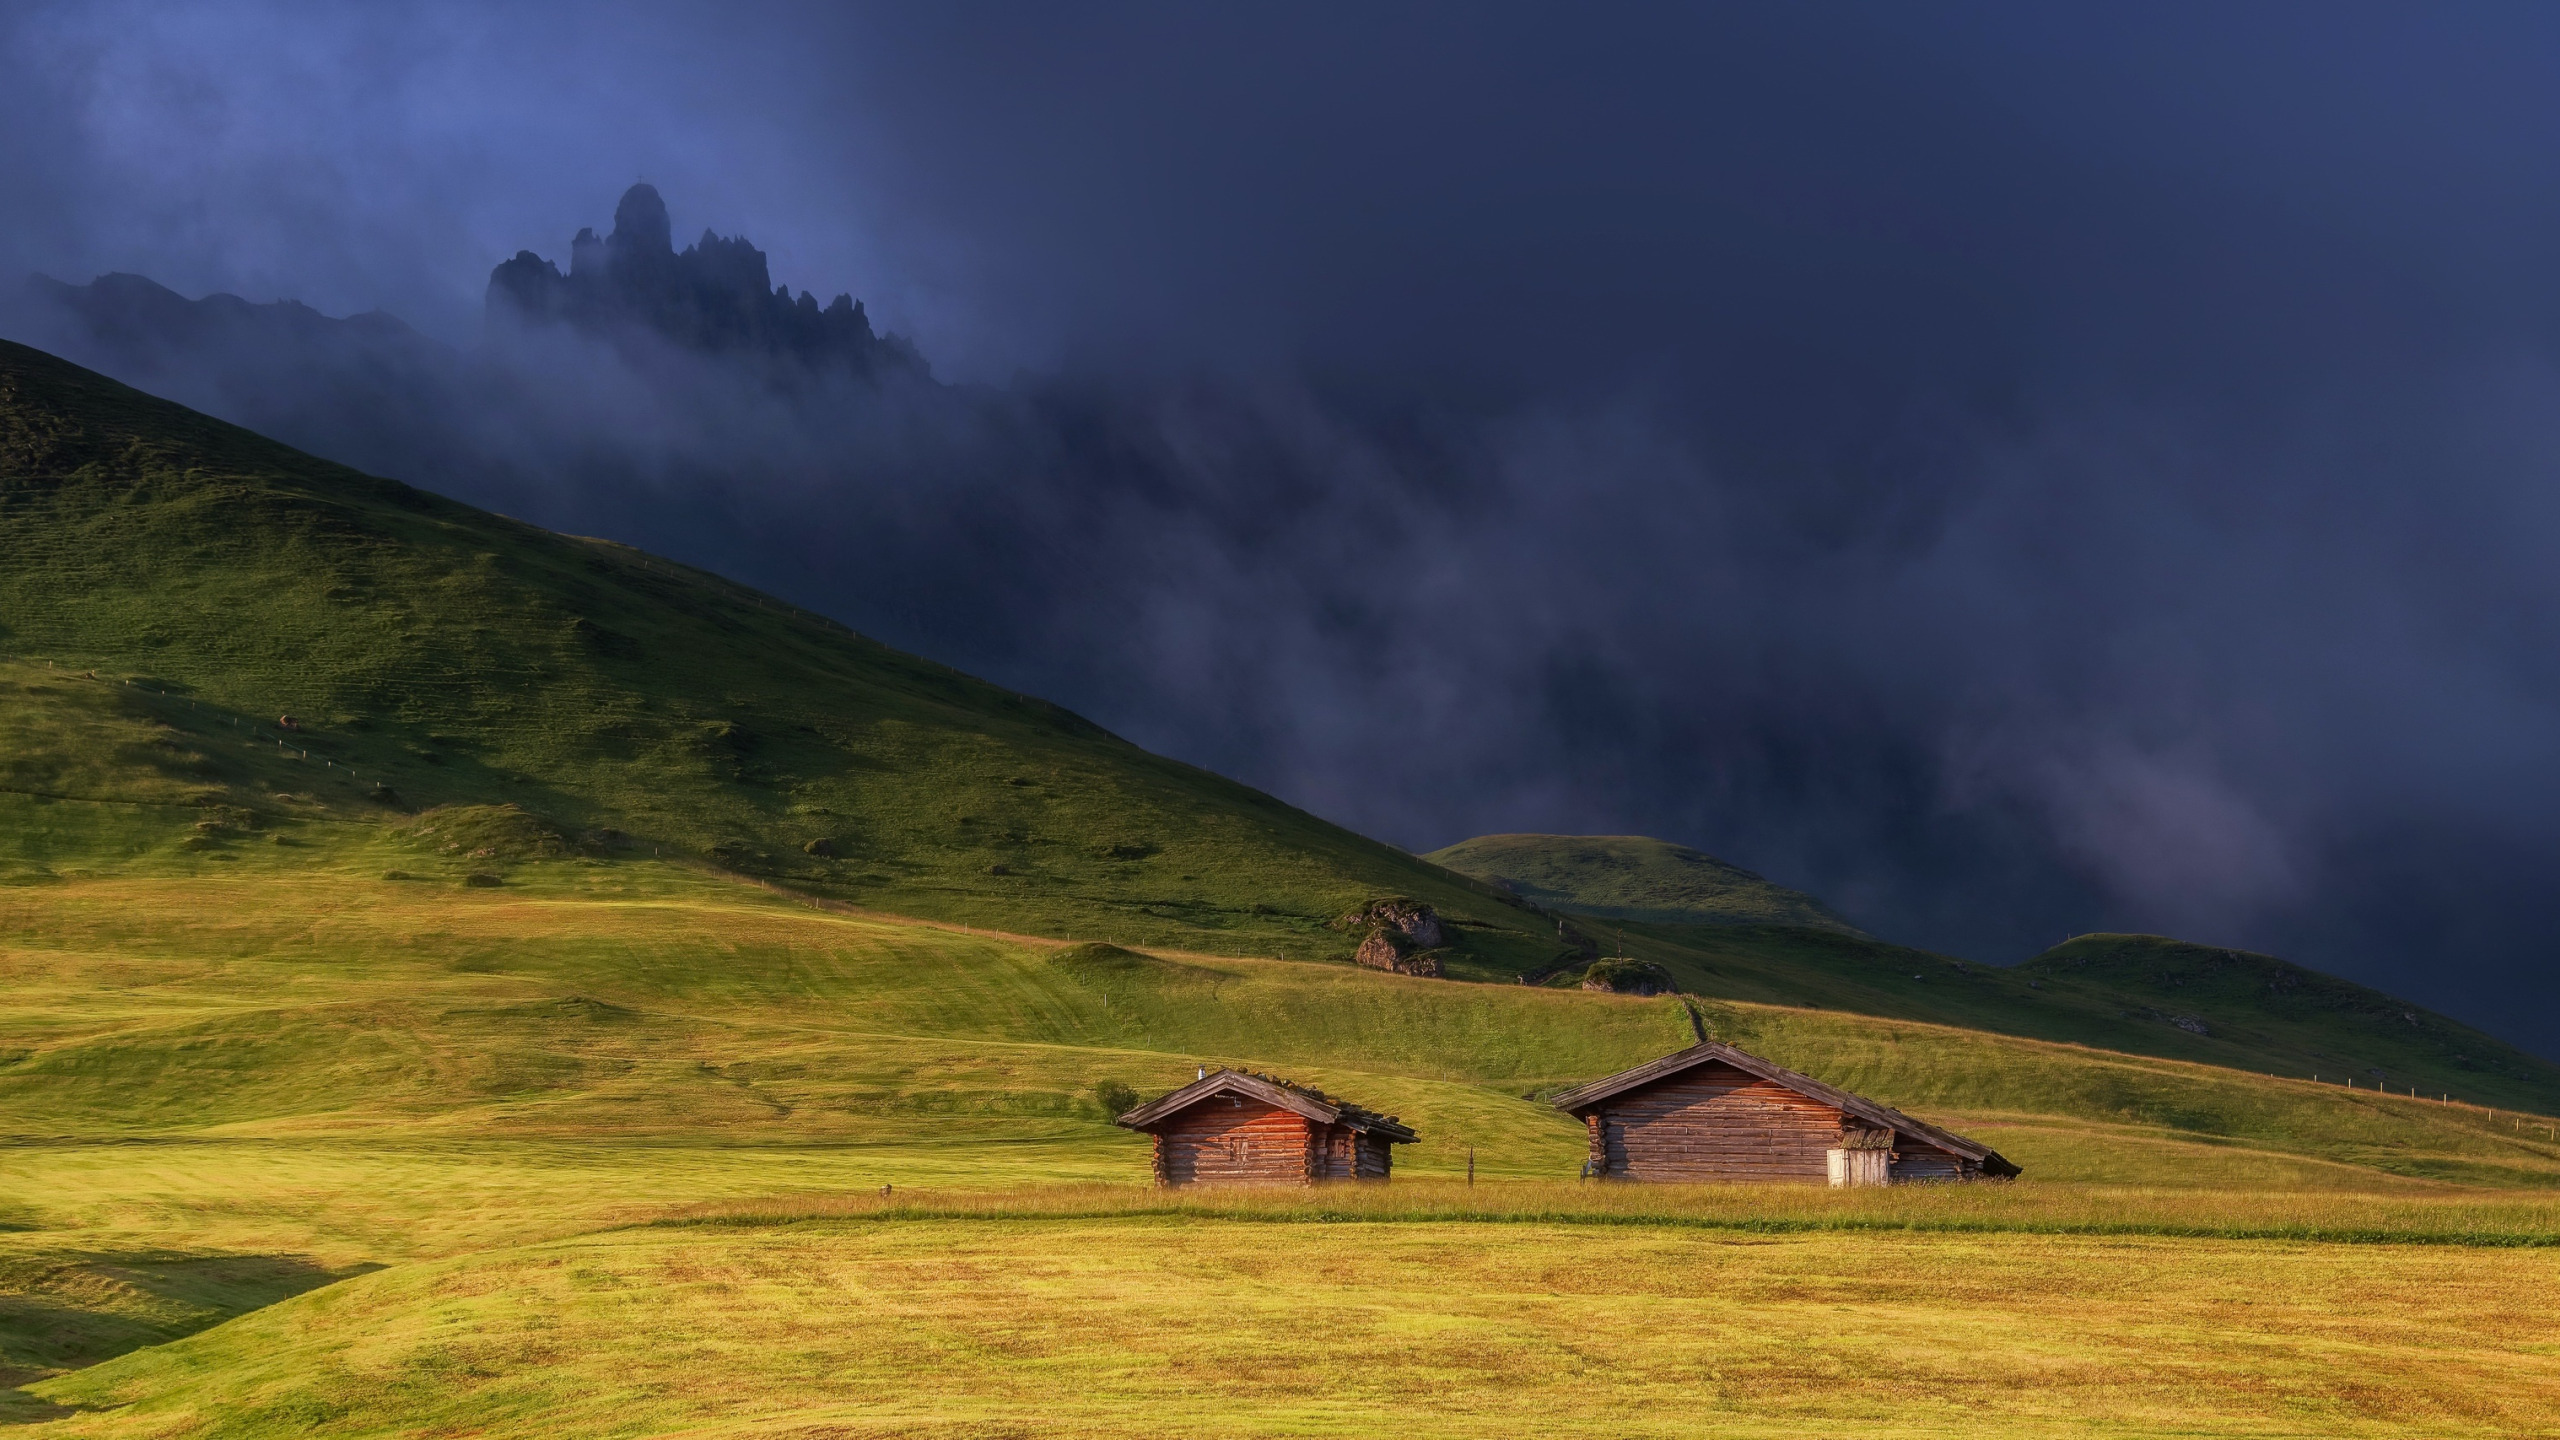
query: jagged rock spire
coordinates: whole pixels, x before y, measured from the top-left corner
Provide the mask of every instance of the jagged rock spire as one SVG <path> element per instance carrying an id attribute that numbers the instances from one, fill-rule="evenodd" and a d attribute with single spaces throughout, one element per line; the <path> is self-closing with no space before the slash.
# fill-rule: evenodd
<path id="1" fill-rule="evenodd" d="M 663 254 L 672 252 L 672 231 L 668 210 L 658 191 L 648 183 L 638 183 L 626 190 L 617 207 L 613 232 L 606 243 L 617 253 Z"/>
<path id="2" fill-rule="evenodd" d="M 822 309 L 808 292 L 794 298 L 787 287 L 769 289 L 768 257 L 743 237 L 723 238 L 707 229 L 697 244 L 673 251 L 669 211 L 656 188 L 644 183 L 627 189 L 616 210 L 614 230 L 601 242 L 586 228 L 572 241 L 569 273 L 528 250 L 494 268 L 486 296 L 490 319 L 512 325 L 563 323 L 621 341 L 643 333 L 695 352 L 758 356 L 868 375 L 897 371 L 923 376 L 930 373 L 911 345 L 897 336 L 874 335 L 863 307 L 844 294 Z"/>

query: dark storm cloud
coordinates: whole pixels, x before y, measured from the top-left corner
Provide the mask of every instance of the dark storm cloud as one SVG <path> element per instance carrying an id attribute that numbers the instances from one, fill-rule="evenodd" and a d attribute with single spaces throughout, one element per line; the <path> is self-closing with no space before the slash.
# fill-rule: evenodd
<path id="1" fill-rule="evenodd" d="M 2040 7 L 1647 13 L 1357 8 L 1315 16 L 1166 7 L 447 11 L 430 21 L 272 7 L 34 10 L 8 21 L 0 174 L 17 198 L 0 257 L 80 281 L 105 270 L 416 321 L 449 395 L 403 424 L 322 414 L 317 381 L 170 367 L 143 381 L 340 455 L 562 527 L 614 534 L 720 567 L 1417 848 L 1497 828 L 1652 832 L 1696 843 L 1825 894 L 1880 933 L 2000 960 L 2087 928 L 2150 928 L 2279 951 L 2434 1002 L 2547 1050 L 2560 1043 L 2540 890 L 2559 860 L 2559 372 L 2554 366 L 2559 36 L 2543 11 L 2320 8 L 2065 14 Z M 685 357 L 480 345 L 477 302 L 489 265 L 527 246 L 553 258 L 643 176 L 668 195 L 679 234 L 749 234 L 793 287 L 853 291 L 959 387 L 780 394 Z"/>

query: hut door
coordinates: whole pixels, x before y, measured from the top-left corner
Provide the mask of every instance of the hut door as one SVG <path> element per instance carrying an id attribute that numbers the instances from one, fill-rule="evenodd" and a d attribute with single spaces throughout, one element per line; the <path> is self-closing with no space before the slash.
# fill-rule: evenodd
<path id="1" fill-rule="evenodd" d="M 1833 1188 L 1879 1186 L 1890 1184 L 1891 1152 L 1883 1149 L 1834 1147 L 1825 1151 L 1829 1183 Z"/>

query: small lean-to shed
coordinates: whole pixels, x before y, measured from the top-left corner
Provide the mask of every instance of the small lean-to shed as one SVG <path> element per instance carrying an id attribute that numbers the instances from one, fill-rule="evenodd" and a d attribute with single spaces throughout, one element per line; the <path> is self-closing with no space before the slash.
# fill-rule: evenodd
<path id="1" fill-rule="evenodd" d="M 1413 1142 L 1417 1134 L 1396 1120 L 1281 1079 L 1222 1069 L 1117 1118 L 1116 1123 L 1154 1137 L 1153 1177 L 1160 1187 L 1215 1183 L 1305 1184 L 1332 1179 L 1387 1180 L 1391 1170 L 1393 1145 Z"/>
<path id="2" fill-rule="evenodd" d="M 1559 1095 L 1551 1103 L 1585 1121 L 1589 1135 L 1588 1176 L 1643 1181 L 1782 1181 L 1848 1186 L 2017 1176 L 2019 1168 L 1985 1146 L 1724 1044 L 1711 1041 Z"/>

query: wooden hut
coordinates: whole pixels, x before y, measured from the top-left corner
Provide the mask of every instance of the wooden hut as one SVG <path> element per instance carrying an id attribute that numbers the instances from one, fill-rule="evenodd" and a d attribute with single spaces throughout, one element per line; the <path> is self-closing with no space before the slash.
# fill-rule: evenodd
<path id="1" fill-rule="evenodd" d="M 2016 1176 L 2020 1169 L 1983 1145 L 1721 1043 L 1708 1042 L 1559 1095 L 1551 1103 L 1585 1121 L 1590 1136 L 1586 1176 L 1641 1181 L 1779 1181 L 1861 1185 Z"/>
<path id="2" fill-rule="evenodd" d="M 1154 1136 L 1154 1181 L 1161 1186 L 1218 1183 L 1306 1184 L 1329 1179 L 1386 1180 L 1390 1175 L 1393 1145 L 1413 1142 L 1417 1135 L 1392 1116 L 1379 1115 L 1312 1089 L 1269 1077 L 1222 1069 L 1117 1118 L 1116 1123 Z"/>

